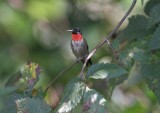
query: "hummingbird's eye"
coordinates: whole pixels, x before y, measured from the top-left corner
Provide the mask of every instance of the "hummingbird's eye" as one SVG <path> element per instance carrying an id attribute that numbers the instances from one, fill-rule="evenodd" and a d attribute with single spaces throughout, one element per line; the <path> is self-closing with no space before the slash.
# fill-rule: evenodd
<path id="1" fill-rule="evenodd" d="M 74 28 L 72 33 L 74 34 L 78 34 L 78 33 L 82 34 L 81 29 L 77 27 L 75 28 Z"/>

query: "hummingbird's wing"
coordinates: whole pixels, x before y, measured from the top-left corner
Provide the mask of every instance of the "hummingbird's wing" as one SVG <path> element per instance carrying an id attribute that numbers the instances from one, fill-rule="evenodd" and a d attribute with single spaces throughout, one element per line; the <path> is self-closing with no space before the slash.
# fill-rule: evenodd
<path id="1" fill-rule="evenodd" d="M 85 38 L 82 39 L 84 39 L 84 43 L 86 44 L 83 45 L 86 45 L 86 48 L 89 55 L 89 47 L 87 42 Z M 88 64 L 92 65 L 92 63 L 91 59 L 89 59 L 86 65 L 88 66 Z M 84 61 L 83 62 L 84 64 Z"/>
<path id="2" fill-rule="evenodd" d="M 85 38 L 83 38 L 84 40 L 85 45 L 84 43 L 85 47 L 86 45 L 85 49 L 86 48 L 89 54 L 89 47 L 87 42 Z"/>

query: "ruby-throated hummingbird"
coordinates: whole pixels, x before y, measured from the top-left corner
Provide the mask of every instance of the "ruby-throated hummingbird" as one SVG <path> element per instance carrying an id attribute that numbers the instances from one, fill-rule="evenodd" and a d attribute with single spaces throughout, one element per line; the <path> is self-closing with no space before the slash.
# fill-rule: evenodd
<path id="1" fill-rule="evenodd" d="M 86 58 L 87 58 L 87 57 L 89 53 L 88 48 L 89 50 L 87 42 L 82 36 L 82 32 L 80 28 L 77 27 L 71 30 L 67 30 L 67 31 L 71 31 L 72 33 L 72 39 L 70 44 L 71 46 L 72 51 L 77 58 L 77 60 L 80 60 L 80 58 L 83 63 L 84 63 Z M 92 62 L 91 59 L 89 59 L 86 65 L 88 66 L 88 64 L 91 64 L 92 66 Z"/>

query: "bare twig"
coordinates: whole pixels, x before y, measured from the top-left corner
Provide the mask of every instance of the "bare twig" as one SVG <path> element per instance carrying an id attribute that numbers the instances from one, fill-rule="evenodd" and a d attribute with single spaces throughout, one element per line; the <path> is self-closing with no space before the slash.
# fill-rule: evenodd
<path id="1" fill-rule="evenodd" d="M 81 70 L 80 75 L 81 79 L 83 76 L 84 70 L 88 61 L 94 54 L 97 50 L 98 49 L 104 44 L 107 42 L 107 43 L 111 49 L 115 58 L 118 59 L 119 55 L 118 55 L 117 51 L 115 51 L 111 44 L 109 40 L 111 38 L 121 25 L 130 13 L 134 7 L 136 3 L 137 0 L 133 0 L 133 1 L 130 7 L 124 16 L 118 24 L 114 29 L 109 35 L 107 38 L 106 38 L 95 47 L 90 53 L 86 59 Z M 52 84 L 65 72 L 71 68 L 77 63 L 80 61 L 78 59 L 77 61 L 70 65 L 70 66 L 66 68 L 57 75 L 55 79 L 50 82 L 50 84 L 46 87 L 45 92 L 47 92 L 47 91 Z"/>
<path id="2" fill-rule="evenodd" d="M 109 37 L 107 37 L 94 48 L 89 54 L 84 63 L 80 73 L 80 76 L 82 79 L 86 77 L 83 77 L 84 70 L 88 61 L 94 54 L 97 50 L 98 49 L 104 44 L 107 42 L 111 49 L 114 54 L 115 57 L 118 57 L 116 53 L 115 55 L 115 51 L 111 44 L 109 40 L 119 28 L 127 17 L 131 12 L 135 5 L 137 0 L 132 0 L 132 3 L 130 7 L 127 12 L 126 12 L 124 16 L 113 30 L 108 36 Z"/>
<path id="3" fill-rule="evenodd" d="M 70 65 L 70 66 L 66 68 L 57 75 L 55 79 L 54 78 L 46 88 L 45 91 L 46 93 L 47 91 L 52 84 L 65 72 L 71 68 L 77 63 L 80 61 L 78 60 L 76 61 Z"/>

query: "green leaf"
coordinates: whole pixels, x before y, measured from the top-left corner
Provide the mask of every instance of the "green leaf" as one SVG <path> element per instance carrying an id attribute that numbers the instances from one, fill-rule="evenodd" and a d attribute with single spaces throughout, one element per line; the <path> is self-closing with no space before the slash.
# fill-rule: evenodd
<path id="1" fill-rule="evenodd" d="M 149 0 L 145 6 L 144 10 L 145 14 L 149 15 L 152 8 L 156 5 L 160 3 L 160 0 Z"/>
<path id="2" fill-rule="evenodd" d="M 130 54 L 130 49 L 126 47 L 126 49 L 122 51 L 120 51 L 119 56 L 120 61 L 122 62 L 127 69 L 130 69 L 132 67 L 133 63 L 133 59 L 130 57 L 129 52 Z"/>
<path id="3" fill-rule="evenodd" d="M 110 78 L 115 78 L 122 75 L 127 74 L 127 71 L 123 68 L 118 65 L 114 64 L 106 64 L 102 63 L 100 64 L 96 64 L 91 66 L 88 71 L 87 73 L 87 77 L 97 79 L 103 79 L 107 78 L 112 79 Z"/>
<path id="4" fill-rule="evenodd" d="M 149 28 L 156 24 L 160 22 L 160 4 L 155 5 L 151 10 L 150 13 L 149 17 L 150 15 L 150 19 Z"/>
<path id="5" fill-rule="evenodd" d="M 153 63 L 144 63 L 141 67 L 142 72 L 142 76 L 145 80 L 149 87 L 155 94 L 157 96 L 159 103 L 160 101 L 160 81 L 159 83 L 160 79 L 160 70 L 159 72 L 160 68 L 160 60 L 159 62 Z"/>
<path id="6" fill-rule="evenodd" d="M 156 30 L 153 35 L 153 37 L 150 42 L 149 46 L 149 50 L 153 50 L 158 49 L 160 48 L 160 24 L 159 26 Z"/>
<path id="7" fill-rule="evenodd" d="M 148 78 L 160 78 L 160 70 L 159 72 L 160 68 L 160 62 L 156 62 L 158 63 L 147 63 L 149 64 L 145 63 L 142 65 L 142 69 L 143 77 Z"/>
<path id="8" fill-rule="evenodd" d="M 140 61 L 144 62 L 150 60 L 151 60 L 151 54 L 150 54 L 143 49 L 141 48 L 134 47 L 134 48 L 130 50 L 129 55 L 130 57 L 137 61 Z"/>
<path id="9" fill-rule="evenodd" d="M 126 45 L 125 49 L 121 50 L 119 53 L 119 57 L 127 69 L 129 69 L 129 67 L 133 67 L 132 66 L 134 62 L 134 61 L 138 61 L 139 63 L 139 61 L 144 62 L 152 59 L 150 51 L 148 51 L 148 47 L 150 39 L 147 37 L 145 38 L 142 39 L 144 40 L 131 41 Z"/>
<path id="10" fill-rule="evenodd" d="M 7 95 L 6 96 L 8 97 L 3 97 L 4 101 L 3 99 L 2 101 L 4 105 L 3 105 L 1 110 L 0 108 L 0 113 L 17 113 L 17 110 L 15 102 L 17 99 L 24 98 L 24 96 L 20 94 L 14 93 L 13 94 Z"/>
<path id="11" fill-rule="evenodd" d="M 71 110 L 76 106 L 77 106 L 77 105 L 80 101 L 84 93 L 85 89 L 86 86 L 84 82 L 82 82 L 80 78 L 76 78 L 72 80 L 67 84 L 67 86 L 65 88 L 64 92 L 63 97 L 59 105 L 56 110 L 56 113 L 60 113 L 67 112 Z"/>
<path id="12" fill-rule="evenodd" d="M 22 113 L 20 112 L 25 113 L 50 113 L 51 111 L 51 109 L 49 105 L 47 105 L 45 101 L 41 99 L 37 98 L 23 98 L 16 100 L 16 103 L 18 111 L 18 112 Z"/>
<path id="13" fill-rule="evenodd" d="M 15 109 L 14 101 L 20 96 L 18 94 L 14 94 L 13 96 L 13 92 L 15 92 L 17 88 L 15 87 L 4 87 L 6 88 L 1 88 L 0 91 L 0 113 L 11 113 L 16 112 L 16 107 Z M 9 111 L 8 107 L 9 109 L 9 106 L 11 110 Z"/>
<path id="14" fill-rule="evenodd" d="M 125 39 L 129 40 L 138 39 L 142 39 L 147 33 L 147 29 L 149 21 L 146 17 L 141 15 L 136 15 L 138 16 L 133 16 L 130 18 L 129 19 L 129 23 L 127 27 L 117 36 L 117 40 L 118 38 L 120 41 L 127 40 Z"/>
<path id="15" fill-rule="evenodd" d="M 83 109 L 82 103 L 80 103 L 70 112 L 67 113 L 82 113 L 82 107 Z"/>
<path id="16" fill-rule="evenodd" d="M 86 86 L 86 90 L 83 97 L 84 102 L 83 107 L 83 111 L 89 113 L 106 113 L 107 111 L 106 105 L 107 103 L 106 99 L 100 94 L 95 90 L 94 89 L 90 89 L 87 87 Z"/>

